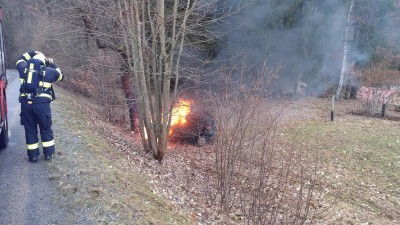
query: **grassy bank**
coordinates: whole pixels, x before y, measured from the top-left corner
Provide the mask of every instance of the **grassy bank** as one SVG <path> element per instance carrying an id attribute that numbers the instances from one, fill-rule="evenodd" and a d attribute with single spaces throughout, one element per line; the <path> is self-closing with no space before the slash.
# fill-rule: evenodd
<path id="1" fill-rule="evenodd" d="M 110 125 L 96 114 L 101 110 L 88 100 L 57 89 L 59 99 L 52 103 L 57 150 L 57 158 L 49 166 L 53 172 L 49 179 L 57 185 L 61 194 L 55 198 L 70 211 L 71 217 L 67 224 L 194 224 L 196 219 L 206 224 L 215 224 L 222 220 L 218 210 L 209 208 L 205 188 L 214 188 L 206 185 L 214 160 L 214 156 L 210 149 L 183 145 L 170 146 L 162 165 L 143 153 L 137 138 Z M 322 159 L 318 173 L 321 179 L 320 193 L 322 198 L 316 207 L 320 208 L 317 222 L 321 224 L 398 224 L 400 220 L 399 206 L 400 202 L 400 122 L 352 115 L 350 110 L 355 108 L 355 102 L 338 102 L 336 122 L 329 122 L 330 110 L 330 99 L 310 99 L 286 105 L 283 113 L 285 124 L 282 128 L 279 143 L 294 143 L 295 148 L 318 153 Z"/>
<path id="2" fill-rule="evenodd" d="M 378 118 L 369 118 L 343 114 L 338 121 L 334 122 L 317 121 L 296 123 L 296 128 L 287 132 L 295 135 L 299 147 L 303 146 L 319 152 L 321 156 L 321 169 L 319 173 L 327 185 L 322 202 L 325 213 L 321 214 L 319 219 L 324 224 L 398 224 L 400 220 L 399 204 L 400 200 L 400 122 L 385 120 Z"/>
<path id="3" fill-rule="evenodd" d="M 49 166 L 53 172 L 48 178 L 57 185 L 61 194 L 55 198 L 70 211 L 69 224 L 181 224 L 193 224 L 188 218 L 180 213 L 169 203 L 152 192 L 148 187 L 146 178 L 135 171 L 135 162 L 129 159 L 130 154 L 136 154 L 141 151 L 139 146 L 129 146 L 129 154 L 123 152 L 122 146 L 129 143 L 109 137 L 105 137 L 104 129 L 112 132 L 111 127 L 104 127 L 100 129 L 93 121 L 101 119 L 96 117 L 96 106 L 84 99 L 57 88 L 58 99 L 52 103 L 53 115 L 53 123 L 56 141 L 56 159 Z"/>

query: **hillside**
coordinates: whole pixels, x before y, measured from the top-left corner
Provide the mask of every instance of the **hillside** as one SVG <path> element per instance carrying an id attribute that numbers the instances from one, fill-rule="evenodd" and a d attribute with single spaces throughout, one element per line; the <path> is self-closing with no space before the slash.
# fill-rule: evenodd
<path id="1" fill-rule="evenodd" d="M 171 145 L 162 165 L 141 150 L 139 137 L 112 126 L 96 114 L 98 107 L 89 100 L 57 88 L 59 99 L 53 103 L 55 132 L 58 148 L 57 159 L 49 165 L 54 172 L 50 177 L 51 182 L 56 182 L 62 194 L 56 199 L 64 204 L 75 215 L 85 214 L 86 219 L 85 224 L 193 224 L 242 223 L 233 215 L 223 216 L 206 195 L 213 184 L 213 153 L 210 147 L 199 148 L 188 145 Z M 373 223 L 397 224 L 400 219 L 398 210 L 400 198 L 399 184 L 400 132 L 399 128 L 400 122 L 375 118 L 367 118 L 350 114 L 351 110 L 359 103 L 355 101 L 342 101 L 337 104 L 336 122 L 330 122 L 329 100 L 311 98 L 295 102 L 277 103 L 286 109 L 284 115 L 286 125 L 281 128 L 281 143 L 289 138 L 298 143 L 297 147 L 306 150 L 317 150 L 320 154 L 321 164 L 318 172 L 320 179 L 318 193 L 319 203 L 313 207 L 318 208 L 315 223 L 344 224 Z"/>

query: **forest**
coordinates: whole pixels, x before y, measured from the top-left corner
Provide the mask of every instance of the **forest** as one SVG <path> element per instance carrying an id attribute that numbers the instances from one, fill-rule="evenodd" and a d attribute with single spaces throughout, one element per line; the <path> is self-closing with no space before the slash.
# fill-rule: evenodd
<path id="1" fill-rule="evenodd" d="M 295 224 L 314 223 L 320 209 L 314 205 L 321 185 L 318 170 L 321 160 L 316 152 L 300 150 L 294 140 L 287 140 L 280 132 L 280 121 L 288 122 L 284 115 L 285 108 L 276 111 L 272 105 L 280 101 L 296 102 L 310 97 L 330 100 L 333 95 L 337 102 L 364 100 L 360 106 L 354 107 L 354 113 L 369 117 L 380 115 L 382 104 L 390 104 L 398 110 L 400 106 L 400 27 L 400 1 L 389 0 L 199 0 L 1 0 L 0 4 L 4 14 L 4 29 L 8 69 L 15 69 L 15 63 L 21 54 L 30 50 L 39 50 L 54 59 L 67 78 L 59 87 L 89 99 L 100 106 L 99 115 L 113 125 L 139 135 L 142 150 L 159 162 L 163 161 L 173 135 L 184 135 L 174 128 L 179 126 L 176 113 L 179 108 L 191 107 L 191 113 L 201 111 L 202 118 L 195 121 L 212 130 L 208 136 L 218 133 L 212 140 L 206 139 L 215 151 L 213 161 L 215 192 L 210 193 L 212 204 L 235 221 L 250 224 Z M 204 130 L 196 130 L 198 135 Z M 194 145 L 199 145 L 199 138 Z"/>
<path id="2" fill-rule="evenodd" d="M 157 121 L 153 128 L 145 131 L 151 136 L 145 148 L 152 149 L 155 156 L 161 159 L 166 142 L 169 124 L 162 125 L 161 121 L 169 121 L 168 116 L 177 100 L 177 93 L 185 89 L 195 89 L 210 83 L 219 83 L 216 79 L 224 68 L 232 69 L 232 65 L 237 65 L 235 71 L 224 71 L 237 86 L 247 86 L 256 77 L 265 79 L 264 90 L 268 95 L 279 98 L 291 95 L 296 98 L 301 88 L 310 96 L 328 96 L 334 91 L 339 99 L 342 87 L 362 87 L 364 69 L 381 65 L 385 61 L 388 70 L 396 70 L 397 63 L 392 60 L 398 51 L 398 30 L 396 26 L 398 3 L 392 0 L 369 1 L 365 0 L 349 1 L 345 0 L 325 1 L 302 0 L 268 1 L 223 1 L 165 2 L 164 27 L 160 33 L 155 23 L 158 3 L 149 2 L 135 3 L 121 1 L 118 8 L 118 1 L 63 1 L 49 0 L 37 1 L 20 0 L 2 2 L 6 18 L 6 35 L 8 58 L 8 65 L 11 69 L 18 55 L 28 49 L 40 49 L 57 59 L 69 76 L 65 85 L 97 100 L 104 106 L 104 113 L 110 120 L 129 125 L 134 132 L 150 127 L 150 121 Z M 143 70 L 143 80 L 167 69 L 159 82 L 146 85 L 142 87 L 134 71 Z M 139 24 L 144 20 L 141 30 L 133 31 L 136 21 L 129 21 L 127 17 L 135 15 L 135 6 L 143 18 L 137 18 Z M 170 66 L 165 67 L 150 59 L 162 55 Z M 139 51 L 154 51 L 153 55 L 148 53 L 140 56 Z M 130 44 L 142 40 L 143 47 Z M 135 63 L 141 57 L 148 58 L 141 63 Z M 134 122 L 137 117 L 141 118 L 142 125 Z M 154 100 L 146 98 L 147 95 L 158 96 Z M 139 39 L 134 38 L 137 32 L 142 33 Z M 237 71 L 247 70 L 245 75 Z M 160 144 L 151 141 L 159 140 Z"/>

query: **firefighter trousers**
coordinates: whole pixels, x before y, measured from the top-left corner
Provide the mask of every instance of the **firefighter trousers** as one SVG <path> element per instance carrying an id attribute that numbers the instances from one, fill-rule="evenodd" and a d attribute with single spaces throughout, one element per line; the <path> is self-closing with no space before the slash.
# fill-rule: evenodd
<path id="1" fill-rule="evenodd" d="M 38 128 L 39 127 L 42 146 L 43 148 L 43 153 L 47 156 L 52 156 L 55 151 L 54 141 L 52 127 L 52 119 L 51 115 L 50 102 L 38 102 L 38 103 L 27 101 L 29 102 L 21 102 L 21 123 L 25 129 L 25 136 L 26 140 L 27 152 L 29 158 L 36 157 L 40 155 L 39 147 Z"/>

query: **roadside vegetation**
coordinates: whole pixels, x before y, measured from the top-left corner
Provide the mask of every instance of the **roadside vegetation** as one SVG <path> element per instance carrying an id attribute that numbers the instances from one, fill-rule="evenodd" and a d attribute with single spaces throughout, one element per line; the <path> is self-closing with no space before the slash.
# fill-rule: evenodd
<path id="1" fill-rule="evenodd" d="M 66 224 L 176 224 L 193 224 L 191 218 L 161 197 L 153 193 L 149 186 L 149 179 L 143 174 L 138 173 L 136 165 L 142 163 L 137 161 L 134 155 L 140 155 L 141 150 L 140 143 L 131 143 L 118 136 L 118 128 L 110 126 L 97 113 L 97 107 L 88 100 L 57 88 L 58 99 L 53 103 L 54 113 L 54 123 L 55 137 L 57 141 L 57 153 L 55 161 L 48 165 L 53 173 L 49 176 L 49 180 L 56 183 L 61 194 L 54 199 L 67 208 L 71 215 L 70 221 Z M 140 160 L 154 166 L 154 162 L 142 154 Z"/>

